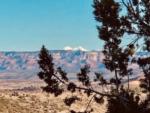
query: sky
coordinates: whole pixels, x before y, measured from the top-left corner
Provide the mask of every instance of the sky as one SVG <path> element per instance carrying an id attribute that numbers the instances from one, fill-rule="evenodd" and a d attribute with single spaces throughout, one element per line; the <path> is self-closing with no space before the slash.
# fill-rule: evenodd
<path id="1" fill-rule="evenodd" d="M 92 0 L 0 0 L 0 51 L 36 51 L 40 49 L 43 44 L 49 49 L 53 50 L 62 49 L 67 46 L 76 47 L 81 46 L 89 50 L 99 50 L 102 46 L 102 42 L 98 38 L 98 33 L 96 27 L 96 22 L 94 18 L 92 4 Z"/>

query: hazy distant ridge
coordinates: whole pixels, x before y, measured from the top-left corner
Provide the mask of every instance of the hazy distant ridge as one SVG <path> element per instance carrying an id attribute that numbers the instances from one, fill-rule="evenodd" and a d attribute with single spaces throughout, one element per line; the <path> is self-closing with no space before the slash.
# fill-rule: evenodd
<path id="1" fill-rule="evenodd" d="M 13 79 L 29 79 L 35 77 L 37 73 L 39 68 L 37 63 L 38 57 L 39 52 L 0 52 L 0 79 L 11 79 L 13 76 Z M 108 76 L 107 72 L 103 63 L 102 64 L 104 56 L 101 51 L 83 51 L 79 50 L 75 51 L 67 50 L 53 50 L 49 52 L 52 54 L 52 55 L 54 59 L 54 64 L 55 62 L 56 67 L 60 66 L 65 70 L 70 73 L 78 72 L 80 68 L 86 64 L 89 64 L 91 68 L 91 71 L 105 71 L 105 76 Z M 142 52 L 138 52 L 140 53 L 137 53 L 136 57 L 143 57 L 149 55 L 150 57 L 150 53 Z M 139 70 L 137 65 L 132 65 L 129 67 L 135 68 L 135 74 L 139 73 Z"/>
<path id="2" fill-rule="evenodd" d="M 86 52 L 84 51 L 75 51 L 57 50 L 52 50 L 54 51 L 50 51 L 54 59 L 54 62 L 56 66 L 60 66 L 64 68 L 67 71 L 76 71 L 80 69 L 80 67 L 81 67 L 86 64 L 90 64 L 92 69 L 98 69 L 103 65 L 101 65 L 103 57 L 103 55 L 101 52 L 95 51 Z M 39 52 L 0 52 L 0 71 L 12 71 L 25 70 L 29 70 L 38 69 L 37 60 L 38 60 L 38 56 Z"/>

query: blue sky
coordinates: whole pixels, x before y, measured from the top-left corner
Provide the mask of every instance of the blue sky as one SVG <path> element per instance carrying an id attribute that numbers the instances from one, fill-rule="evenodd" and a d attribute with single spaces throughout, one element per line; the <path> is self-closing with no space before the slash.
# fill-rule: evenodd
<path id="1" fill-rule="evenodd" d="M 92 4 L 92 0 L 0 0 L 0 51 L 32 51 L 39 50 L 43 44 L 49 49 L 62 49 L 66 46 L 76 47 L 81 46 L 87 49 L 92 50 L 101 48 L 102 43 L 98 38 L 98 34 L 96 28 L 96 23 L 93 16 L 92 11 L 93 11 Z"/>

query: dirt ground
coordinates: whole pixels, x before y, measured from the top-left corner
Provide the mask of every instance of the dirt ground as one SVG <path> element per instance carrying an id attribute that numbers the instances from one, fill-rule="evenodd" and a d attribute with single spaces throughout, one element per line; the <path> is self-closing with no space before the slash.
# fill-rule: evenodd
<path id="1" fill-rule="evenodd" d="M 74 109 L 78 111 L 83 111 L 85 110 L 90 98 L 86 98 L 88 97 L 86 95 L 77 93 L 72 95 L 80 95 L 81 101 L 78 101 L 70 107 L 65 106 L 64 102 L 63 101 L 65 97 L 69 97 L 70 96 L 67 92 L 61 95 L 62 96 L 54 97 L 53 95 L 42 92 L 41 88 L 40 87 L 44 85 L 46 85 L 41 81 L 17 81 L 14 80 L 10 81 L 0 81 L 0 113 L 69 113 L 70 110 Z M 106 109 L 106 106 L 107 102 L 106 102 L 103 104 L 98 104 L 94 102 L 93 101 L 89 108 L 91 107 L 94 108 L 94 109 L 93 113 L 104 113 Z M 137 92 L 141 92 L 139 90 L 139 82 L 137 81 L 132 81 L 130 84 L 131 88 L 135 89 Z"/>
<path id="2" fill-rule="evenodd" d="M 65 106 L 65 105 L 63 101 L 66 96 L 68 97 L 70 95 L 67 93 L 60 95 L 62 96 L 54 97 L 53 95 L 45 93 L 41 91 L 40 86 L 44 85 L 44 83 L 40 81 L 1 81 L 0 84 L 0 113 L 69 113 L 70 110 L 75 109 L 78 111 L 83 111 L 85 110 L 88 103 L 88 98 L 84 98 L 87 96 L 80 94 L 80 96 L 82 101 L 78 101 L 70 107 Z M 94 108 L 94 112 L 92 113 L 104 113 L 106 104 L 102 105 L 101 105 L 94 102 L 89 106 Z"/>

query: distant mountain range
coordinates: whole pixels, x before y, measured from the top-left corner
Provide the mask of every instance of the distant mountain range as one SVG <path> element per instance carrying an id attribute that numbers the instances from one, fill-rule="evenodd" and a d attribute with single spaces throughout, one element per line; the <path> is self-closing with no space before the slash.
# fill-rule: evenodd
<path id="1" fill-rule="evenodd" d="M 103 67 L 105 65 L 102 65 L 102 60 L 104 57 L 102 53 L 97 51 L 89 51 L 91 52 L 78 50 L 77 51 L 67 50 L 52 50 L 54 51 L 50 51 L 51 55 L 53 56 L 54 62 L 56 66 L 56 67 L 60 66 L 68 72 L 75 72 L 79 70 L 80 68 L 86 64 L 90 64 L 92 69 L 96 70 Z M 39 52 L 0 52 L 0 70 L 1 72 L 6 71 L 13 71 L 30 70 L 37 70 L 38 68 L 37 59 L 38 61 L 38 56 Z"/>
<path id="2" fill-rule="evenodd" d="M 16 77 L 16 79 L 20 77 L 20 79 L 24 78 L 27 79 L 34 78 L 39 69 L 37 62 L 39 52 L 0 52 L 0 79 L 6 79 L 4 78 L 11 79 L 13 76 L 14 80 Z M 54 61 L 56 67 L 60 66 L 61 67 L 66 71 L 70 73 L 74 73 L 79 71 L 81 67 L 85 65 L 85 64 L 89 64 L 91 68 L 92 71 L 101 71 L 105 72 L 106 70 L 104 64 L 102 63 L 103 61 L 104 55 L 99 51 L 88 51 L 74 50 L 76 51 L 70 50 L 54 50 L 49 52 L 52 54 Z M 138 57 L 143 57 L 147 55 L 150 55 L 150 53 L 142 52 L 140 52 L 135 55 Z M 23 74 L 23 78 L 22 76 Z"/>

